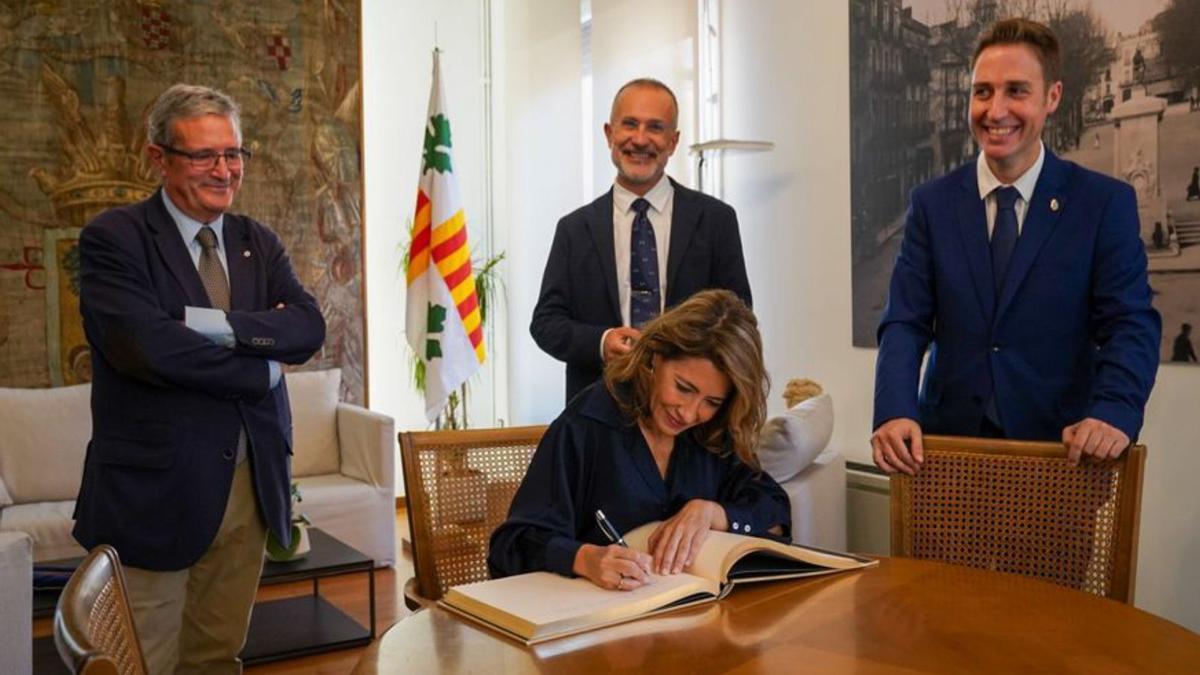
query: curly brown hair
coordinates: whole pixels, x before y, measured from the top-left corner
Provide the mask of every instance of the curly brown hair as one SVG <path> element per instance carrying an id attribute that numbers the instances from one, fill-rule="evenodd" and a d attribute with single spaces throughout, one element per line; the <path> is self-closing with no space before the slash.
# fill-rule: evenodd
<path id="1" fill-rule="evenodd" d="M 734 293 L 724 290 L 706 290 L 698 293 L 644 326 L 640 337 L 629 352 L 612 359 L 605 365 L 604 383 L 625 415 L 642 421 L 649 420 L 654 356 L 669 360 L 688 358 L 705 358 L 730 379 L 731 393 L 711 420 L 690 430 L 698 442 L 710 451 L 720 454 L 730 449 L 746 464 L 758 470 L 759 466 L 754 450 L 766 416 L 766 399 L 770 386 L 762 355 L 762 343 L 756 318 L 752 312 Z"/>

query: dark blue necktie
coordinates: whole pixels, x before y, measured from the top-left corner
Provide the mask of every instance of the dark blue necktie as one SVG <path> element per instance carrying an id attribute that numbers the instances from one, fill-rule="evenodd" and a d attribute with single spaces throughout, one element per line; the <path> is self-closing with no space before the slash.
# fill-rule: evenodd
<path id="1" fill-rule="evenodd" d="M 997 208 L 990 245 L 991 251 L 995 293 L 998 301 L 1002 291 L 1006 272 L 1018 237 L 1015 204 L 1020 192 L 1015 187 L 1002 187 L 994 190 Z M 985 416 L 996 428 L 1003 429 L 996 400 L 994 380 L 985 405 Z"/>
<path id="2" fill-rule="evenodd" d="M 991 240 L 991 253 L 996 297 L 999 298 L 1004 284 L 1005 276 L 1018 236 L 1017 216 L 1015 209 L 1016 201 L 1020 195 L 1015 187 L 1001 187 L 994 191 L 997 208 Z"/>
<path id="3" fill-rule="evenodd" d="M 632 227 L 630 266 L 630 322 L 633 327 L 639 327 L 659 314 L 661 306 L 657 248 L 654 231 L 647 213 L 650 204 L 645 198 L 638 198 L 633 202 L 632 207 L 636 213 Z"/>

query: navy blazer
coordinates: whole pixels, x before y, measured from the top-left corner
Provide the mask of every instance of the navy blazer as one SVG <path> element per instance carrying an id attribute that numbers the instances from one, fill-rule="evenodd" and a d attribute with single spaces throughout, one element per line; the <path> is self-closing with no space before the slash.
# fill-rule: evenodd
<path id="1" fill-rule="evenodd" d="M 1063 428 L 1087 417 L 1101 419 L 1136 439 L 1157 369 L 1162 322 L 1152 306 L 1135 194 L 1129 185 L 1055 157 L 1048 150 L 998 299 L 994 288 L 984 202 L 979 195 L 974 161 L 914 190 L 878 336 L 874 427 L 899 416 L 918 419 L 925 433 L 978 435 L 994 378 L 997 408 L 1007 437 L 1060 441 Z M 928 345 L 933 345 L 919 399 L 916 386 L 922 358 Z"/>
<path id="2" fill-rule="evenodd" d="M 552 571 L 570 577 L 576 552 L 585 542 L 602 546 L 610 543 L 596 524 L 595 511 L 600 508 L 621 534 L 649 522 L 669 519 L 693 498 L 714 501 L 723 506 L 733 532 L 790 541 L 791 514 L 788 496 L 770 475 L 752 470 L 731 452 L 719 455 L 704 448 L 690 430 L 677 436 L 665 477 L 661 475 L 637 422 L 623 415 L 603 382 L 596 382 L 572 400 L 543 437 L 511 505 L 508 517 L 491 536 L 488 562 L 490 575 L 498 577 L 534 571 Z M 768 531 L 778 525 L 784 532 L 777 538 Z"/>
<path id="3" fill-rule="evenodd" d="M 602 372 L 601 339 L 607 329 L 623 325 L 619 302 L 613 229 L 613 196 L 611 191 L 559 220 L 544 273 L 539 297 L 529 329 L 537 345 L 553 357 L 566 362 L 566 400 L 571 400 L 580 390 L 600 378 Z M 753 302 L 745 267 L 736 214 L 732 207 L 710 196 L 681 186 L 671 179 L 675 191 L 667 267 L 665 307 L 672 307 L 699 291 L 712 288 L 731 290 L 750 306 Z"/>
<path id="4" fill-rule="evenodd" d="M 183 325 L 184 306 L 211 306 L 180 232 L 164 205 L 159 191 L 146 201 L 104 212 L 83 229 L 79 240 L 81 313 L 92 356 L 93 376 L 91 397 L 93 428 L 76 508 L 74 537 L 87 548 L 103 543 L 114 545 L 126 564 L 151 570 L 174 570 L 189 567 L 210 547 L 222 520 L 232 480 L 240 427 L 245 426 L 260 510 L 270 531 L 284 542 L 289 541 L 291 422 L 286 383 L 270 389 L 268 359 L 291 364 L 304 363 L 324 342 L 325 325 L 316 301 L 301 285 L 278 238 L 264 226 L 244 216 L 225 214 L 223 232 L 231 294 L 229 320 L 237 339 L 235 348 L 219 346 Z"/>

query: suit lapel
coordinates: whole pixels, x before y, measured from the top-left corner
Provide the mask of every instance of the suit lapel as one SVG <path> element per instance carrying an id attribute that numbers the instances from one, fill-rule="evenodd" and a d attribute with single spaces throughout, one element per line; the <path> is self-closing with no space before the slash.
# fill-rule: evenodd
<path id="1" fill-rule="evenodd" d="M 1065 204 L 1061 188 L 1065 177 L 1065 164 L 1046 149 L 1045 160 L 1023 223 L 1006 275 L 997 311 L 996 318 L 1000 318 L 1011 303 L 1017 291 L 1057 223 L 1062 209 Z"/>
<path id="2" fill-rule="evenodd" d="M 176 280 L 184 291 L 190 305 L 201 307 L 212 307 L 200 279 L 199 274 L 177 226 L 162 202 L 161 189 L 149 199 L 147 223 L 154 234 L 155 245 L 168 271 Z"/>
<path id="3" fill-rule="evenodd" d="M 254 310 L 255 286 L 255 263 L 245 222 L 240 218 L 226 214 L 224 219 L 223 238 L 229 277 L 231 310 Z"/>
<path id="4" fill-rule="evenodd" d="M 586 224 L 601 264 L 606 292 L 613 314 L 617 319 L 617 324 L 621 323 L 620 303 L 617 286 L 617 277 L 613 230 L 613 195 L 611 189 L 591 204 L 585 217 Z"/>
<path id="5" fill-rule="evenodd" d="M 974 170 L 966 170 L 956 197 L 956 209 L 959 225 L 956 229 L 959 233 L 971 277 L 985 320 L 990 323 L 994 314 L 995 306 L 995 294 L 987 227 L 986 212 L 983 200 L 979 196 L 978 181 Z"/>
<path id="6" fill-rule="evenodd" d="M 677 285 L 677 277 L 689 245 L 696 230 L 701 213 L 693 192 L 681 186 L 670 178 L 674 190 L 670 239 L 668 252 L 667 275 L 665 306 L 670 307 L 685 298 L 673 298 L 673 292 Z"/>

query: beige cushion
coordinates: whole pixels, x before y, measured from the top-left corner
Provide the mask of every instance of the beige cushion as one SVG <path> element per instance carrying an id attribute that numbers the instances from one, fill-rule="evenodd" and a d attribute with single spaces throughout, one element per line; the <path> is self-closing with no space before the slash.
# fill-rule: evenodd
<path id="1" fill-rule="evenodd" d="M 18 504 L 42 501 L 75 499 L 79 488 L 87 444 L 91 435 L 90 384 L 77 386 L 43 389 L 0 388 L 0 429 L 4 439 L 0 444 L 0 473 L 12 501 Z"/>
<path id="2" fill-rule="evenodd" d="M 29 504 L 20 504 L 8 507 L 0 511 L 0 531 L 19 531 L 28 534 L 33 542 L 33 555 L 35 561 L 53 560 L 78 556 L 82 556 L 85 552 L 81 545 L 75 540 L 71 532 L 75 524 L 71 516 L 74 510 L 74 501 L 54 501 Z"/>
<path id="3" fill-rule="evenodd" d="M 287 373 L 286 378 L 293 422 L 293 476 L 299 477 L 335 473 L 339 472 L 340 460 L 338 446 L 336 416 L 340 384 L 341 369 Z"/>
<path id="4" fill-rule="evenodd" d="M 810 465 L 828 445 L 833 431 L 833 405 L 829 394 L 821 394 L 801 402 L 779 416 L 772 418 L 764 425 L 756 451 L 763 470 L 780 483 L 790 480 Z"/>

